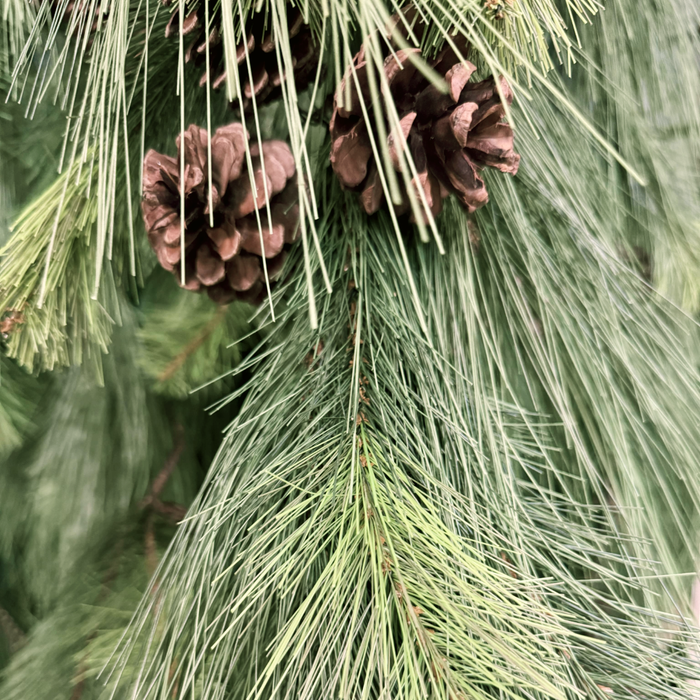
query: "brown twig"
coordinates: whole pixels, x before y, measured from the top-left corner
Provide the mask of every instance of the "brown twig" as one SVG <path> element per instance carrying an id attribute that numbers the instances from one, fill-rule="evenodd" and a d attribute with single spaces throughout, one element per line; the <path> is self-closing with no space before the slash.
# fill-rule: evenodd
<path id="1" fill-rule="evenodd" d="M 182 351 L 168 364 L 163 372 L 158 377 L 158 382 L 164 382 L 173 377 L 186 361 L 207 339 L 216 328 L 222 321 L 227 311 L 228 307 L 224 306 L 220 306 L 214 316 L 204 327 L 198 336 L 188 343 Z"/>
<path id="2" fill-rule="evenodd" d="M 166 518 L 175 524 L 179 523 L 185 517 L 187 510 L 185 507 L 177 503 L 167 502 L 157 500 L 152 503 L 153 511 Z"/>
<path id="3" fill-rule="evenodd" d="M 80 700 L 81 696 L 82 696 L 85 684 L 84 676 L 74 687 L 71 696 L 70 700 Z"/>
<path id="4" fill-rule="evenodd" d="M 168 502 L 161 502 L 160 496 L 177 465 L 185 446 L 184 430 L 181 424 L 176 424 L 174 431 L 174 442 L 173 447 L 167 458 L 163 467 L 153 480 L 149 492 L 141 501 L 139 505 L 140 509 L 148 509 L 144 534 L 144 548 L 147 568 L 149 577 L 153 577 L 158 566 L 157 546 L 154 527 L 155 512 L 177 523 L 183 518 L 186 512 L 184 506 Z M 153 594 L 157 591 L 158 584 L 154 581 L 153 588 Z"/>
<path id="5" fill-rule="evenodd" d="M 174 430 L 174 443 L 173 448 L 167 458 L 163 467 L 153 480 L 149 492 L 142 500 L 139 505 L 141 509 L 151 506 L 158 500 L 164 488 L 175 469 L 178 463 L 185 445 L 184 440 L 184 430 L 181 424 L 177 424 Z"/>
<path id="6" fill-rule="evenodd" d="M 22 306 L 22 310 L 9 309 L 0 315 L 0 336 L 5 339 L 15 330 L 17 326 L 25 323 L 25 317 L 23 312 L 26 308 L 28 304 L 26 303 Z"/>
<path id="7" fill-rule="evenodd" d="M 13 617 L 2 607 L 0 607 L 0 628 L 8 642 L 10 653 L 12 654 L 19 650 L 26 642 L 26 635 L 16 623 Z"/>
<path id="8" fill-rule="evenodd" d="M 154 528 L 154 515 L 152 511 L 147 515 L 144 537 L 144 545 L 146 565 L 149 578 L 153 578 L 159 563 L 157 551 L 157 547 Z M 154 586 L 153 593 L 157 590 L 158 583 L 154 582 Z"/>

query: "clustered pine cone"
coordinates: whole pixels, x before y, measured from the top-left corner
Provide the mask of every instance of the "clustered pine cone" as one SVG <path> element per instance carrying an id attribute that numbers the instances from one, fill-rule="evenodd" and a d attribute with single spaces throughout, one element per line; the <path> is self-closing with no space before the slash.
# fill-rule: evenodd
<path id="1" fill-rule="evenodd" d="M 175 158 L 150 150 L 144 158 L 142 211 L 150 243 L 163 267 L 173 272 L 180 280 L 181 262 L 181 189 L 185 197 L 185 288 L 194 291 L 205 290 L 215 302 L 225 304 L 236 298 L 252 301 L 262 298 L 265 288 L 262 262 L 264 256 L 269 277 L 273 279 L 280 273 L 288 247 L 297 238 L 299 213 L 294 158 L 286 142 L 272 140 L 250 146 L 254 188 L 246 162 L 246 145 L 250 137 L 242 124 L 235 123 L 217 129 L 211 140 L 212 182 L 208 182 L 207 131 L 194 125 L 184 132 L 184 182 L 180 183 L 180 136 L 176 139 L 179 154 Z M 209 195 L 210 187 L 214 225 L 210 226 Z M 268 215 L 265 197 L 265 186 L 269 197 L 270 220 Z M 256 209 L 260 216 L 260 229 L 257 222 Z"/>
<path id="2" fill-rule="evenodd" d="M 254 97 L 258 105 L 281 97 L 281 84 L 285 77 L 278 64 L 272 32 L 266 31 L 262 13 L 258 14 L 248 23 L 245 42 L 237 47 L 237 57 L 244 110 L 250 106 Z M 288 19 L 288 31 L 294 68 L 294 79 L 297 89 L 302 90 L 307 86 L 317 67 L 318 58 L 311 31 L 298 8 L 289 8 Z M 206 32 L 204 11 L 200 5 L 183 19 L 183 35 L 187 44 L 185 48 L 185 61 L 205 68 L 200 80 L 200 87 L 207 83 L 206 62 Z M 210 68 L 213 73 L 210 82 L 213 89 L 219 89 L 226 81 L 226 74 L 221 29 L 209 18 L 213 27 L 209 35 Z M 179 34 L 179 10 L 175 9 L 166 28 L 166 37 Z M 246 62 L 246 46 L 250 62 L 250 74 Z M 161 0 L 164 5 L 170 5 L 173 0 Z"/>
<path id="3" fill-rule="evenodd" d="M 448 90 L 443 93 L 430 83 L 410 59 L 420 57 L 420 49 L 397 50 L 385 59 L 383 67 L 390 94 L 383 97 L 393 101 L 400 120 L 400 131 L 388 129 L 388 147 L 393 167 L 399 172 L 402 167 L 400 153 L 405 148 L 412 158 L 417 174 L 411 182 L 425 219 L 428 208 L 434 216 L 440 212 L 443 199 L 453 192 L 469 213 L 488 202 L 488 194 L 478 171 L 486 166 L 515 175 L 521 158 L 513 151 L 513 130 L 503 119 L 504 109 L 493 77 L 475 84 L 468 81 L 477 68 L 468 61 L 461 62 L 453 48 L 446 47 L 429 63 L 445 80 Z M 361 205 L 369 215 L 379 210 L 385 198 L 369 137 L 371 126 L 365 121 L 361 107 L 363 101 L 371 116 L 372 112 L 364 46 L 354 58 L 354 69 L 360 88 L 359 93 L 351 69 L 346 74 L 336 94 L 331 124 L 331 164 L 343 187 L 360 193 Z M 513 95 L 502 76 L 499 81 L 502 94 L 510 105 Z M 398 213 L 406 213 L 411 206 L 404 191 L 403 204 L 397 208 Z M 403 177 L 398 177 L 399 183 L 403 188 Z"/>

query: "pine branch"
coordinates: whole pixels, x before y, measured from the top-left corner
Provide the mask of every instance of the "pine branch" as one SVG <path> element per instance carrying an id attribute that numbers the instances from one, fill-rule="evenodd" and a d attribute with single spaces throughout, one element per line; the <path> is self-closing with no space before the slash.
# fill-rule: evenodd
<path id="1" fill-rule="evenodd" d="M 696 165 L 700 156 L 700 75 L 697 66 L 700 38 L 690 27 L 699 25 L 698 10 L 682 2 L 640 4 L 623 0 L 612 4 L 600 21 L 582 29 L 582 40 L 595 65 L 575 73 L 576 90 L 582 104 L 593 105 L 592 118 L 613 135 L 621 151 L 643 175 L 649 186 L 641 189 L 626 179 L 625 174 L 611 168 L 607 175 L 610 188 L 624 190 L 616 195 L 624 206 L 616 216 L 628 255 L 634 260 L 638 248 L 653 262 L 654 283 L 659 290 L 693 314 L 700 308 L 700 253 L 697 247 L 700 217 L 699 197 L 700 181 Z M 631 34 L 629 20 L 634 15 L 634 28 Z"/>
<path id="2" fill-rule="evenodd" d="M 626 268 L 606 241 L 605 202 L 592 211 L 575 197 L 562 198 L 558 177 L 568 178 L 581 198 L 602 167 L 595 151 L 577 148 L 565 159 L 534 139 L 525 146 L 529 165 L 514 184 L 493 178 L 492 206 L 478 217 L 479 251 L 475 259 L 466 219 L 451 207 L 442 220 L 447 256 L 430 247 L 413 245 L 408 256 L 427 323 L 427 338 L 402 274 L 403 262 L 387 216 L 363 219 L 348 199 L 336 199 L 324 224 L 324 251 L 334 288 L 320 307 L 318 332 L 303 322 L 309 301 L 303 280 L 291 283 L 289 308 L 259 353 L 242 414 L 233 424 L 205 486 L 160 566 L 158 604 L 145 598 L 117 659 L 117 668 L 130 664 L 144 624 L 153 636 L 145 650 L 150 662 L 128 691 L 146 699 L 159 693 L 184 697 L 193 678 L 201 678 L 210 698 L 265 697 L 273 691 L 301 698 L 403 693 L 407 697 L 550 697 L 637 692 L 649 698 L 682 698 L 694 668 L 684 660 L 692 637 L 677 612 L 661 609 L 655 591 L 670 591 L 681 610 L 683 578 L 674 576 L 692 546 L 693 518 L 699 499 L 692 454 L 700 447 L 688 406 L 700 406 L 700 376 L 677 344 L 688 331 L 687 321 Z M 535 106 L 554 134 L 559 116 L 542 99 Z M 668 551 L 672 539 L 686 554 Z"/>
<path id="3" fill-rule="evenodd" d="M 94 270 L 96 262 L 94 246 L 91 242 L 91 231 L 98 214 L 89 195 L 92 178 L 91 169 L 77 166 L 66 173 L 45 193 L 28 207 L 17 222 L 15 233 L 0 254 L 0 309 L 7 313 L 21 313 L 24 321 L 15 327 L 8 341 L 9 354 L 30 369 L 51 369 L 71 364 L 81 364 L 84 358 L 90 360 L 98 377 L 101 373 L 101 353 L 106 352 L 113 322 L 108 310 L 118 312 L 110 296 L 114 291 L 113 285 L 104 285 L 98 299 L 92 300 L 93 288 L 90 269 Z"/>
<path id="4" fill-rule="evenodd" d="M 227 100 L 239 103 L 242 94 L 238 67 L 238 49 L 248 21 L 259 12 L 271 34 L 280 74 L 293 75 L 294 64 L 288 28 L 288 6 L 283 0 L 254 5 L 250 0 L 185 3 L 190 14 L 206 6 L 212 24 L 222 26 L 224 63 L 230 67 L 225 99 L 213 99 L 208 81 L 206 101 L 185 71 L 174 80 L 172 67 L 184 53 L 184 37 L 177 47 L 163 37 L 169 13 L 160 6 L 135 1 L 118 3 L 107 12 L 96 12 L 98 3 L 71 13 L 67 23 L 62 12 L 50 13 L 48 3 L 42 5 L 31 40 L 26 45 L 13 78 L 28 94 L 30 112 L 54 90 L 64 96 L 61 105 L 71 113 L 64 151 L 68 170 L 93 158 L 96 200 L 82 207 L 96 206 L 97 217 L 91 233 L 90 268 L 95 270 L 91 296 L 97 296 L 103 275 L 137 274 L 139 249 L 144 243 L 139 224 L 134 225 L 139 167 L 146 143 L 158 147 L 158 142 L 183 130 L 188 123 L 206 123 L 208 129 L 226 113 Z M 421 41 L 427 56 L 460 35 L 469 41 L 488 73 L 506 75 L 524 98 L 533 76 L 564 110 L 575 115 L 582 126 L 595 134 L 601 148 L 627 166 L 602 136 L 598 135 L 564 94 L 545 75 L 553 66 L 545 36 L 553 37 L 556 52 L 570 63 L 574 46 L 565 26 L 574 15 L 586 21 L 601 7 L 596 0 L 565 0 L 566 23 L 554 0 L 520 0 L 517 6 L 508 2 L 497 8 L 480 0 L 420 0 L 414 4 L 421 19 L 432 28 Z M 312 95 L 299 96 L 292 80 L 281 83 L 286 116 L 286 125 L 301 182 L 314 180 L 317 154 L 309 145 L 309 103 L 333 93 L 351 59 L 355 40 L 378 34 L 386 36 L 391 14 L 399 10 L 402 2 L 370 2 L 326 4 L 316 0 L 304 5 L 304 14 L 321 48 Z M 318 204 L 315 191 L 300 190 L 303 237 L 318 251 Z M 43 366 L 68 363 L 63 338 L 59 338 L 57 349 L 49 346 Z M 26 80 L 40 53 L 46 61 L 56 48 L 56 58 L 39 76 Z M 93 328 L 91 318 L 87 329 L 99 348 L 106 342 L 107 328 Z M 382 59 L 376 51 L 368 52 L 369 71 L 380 71 Z M 253 99 L 252 106 L 255 132 L 263 121 Z M 33 351 L 27 346 L 14 349 L 28 362 Z M 56 43 L 62 26 L 68 38 L 58 50 Z M 317 324 L 315 301 L 308 307 L 312 325 Z M 40 334 L 30 340 L 40 347 L 48 341 Z M 322 285 L 329 291 L 329 276 L 324 270 Z M 45 34 L 41 29 L 51 25 L 47 43 L 42 46 Z M 375 89 L 371 101 L 378 108 L 379 95 Z M 519 84 L 515 69 L 520 65 L 523 85 Z M 396 128 L 397 115 L 389 114 L 392 128 Z M 109 270 L 109 260 L 115 260 L 117 271 Z M 421 58 L 422 69 L 432 75 Z M 54 322 L 41 318 L 44 326 Z M 80 362 L 80 352 L 72 360 Z"/>
<path id="5" fill-rule="evenodd" d="M 130 15 L 129 2 L 117 3 L 97 29 L 84 20 L 85 11 L 73 12 L 67 26 L 62 26 L 63 14 L 58 11 L 52 18 L 47 1 L 39 14 L 31 40 L 25 47 L 15 75 L 15 85 L 35 84 L 26 111 L 33 114 L 54 87 L 62 96 L 61 107 L 70 111 L 59 168 L 63 172 L 35 203 L 25 209 L 16 226 L 17 233 L 4 252 L 15 261 L 11 281 L 3 280 L 0 268 L 0 309 L 13 311 L 16 295 L 31 300 L 26 325 L 10 339 L 11 354 L 30 367 L 44 369 L 82 363 L 85 355 L 99 375 L 100 353 L 108 346 L 116 283 L 129 286 L 128 276 L 140 276 L 142 267 L 147 270 L 154 264 L 150 251 L 142 264 L 139 258 L 147 248 L 134 193 L 140 180 L 143 134 L 149 133 L 149 143 L 157 147 L 177 133 L 178 111 L 171 106 L 179 100 L 169 79 L 175 53 L 163 35 L 166 18 L 153 7 L 146 32 L 135 29 L 144 21 L 145 3 L 141 3 L 140 14 Z M 205 111 L 197 98 L 188 101 L 192 121 L 201 120 Z M 143 74 L 145 68 L 152 83 L 148 95 L 152 102 L 149 111 L 141 110 L 146 84 Z M 46 70 L 35 76 L 30 71 L 41 53 Z M 68 39 L 55 56 L 53 44 L 66 30 Z M 70 76 L 68 86 L 52 84 L 51 76 Z M 53 21 L 47 46 L 38 45 L 47 37 L 40 28 Z M 147 63 L 143 49 L 146 35 L 152 37 Z M 99 57 L 89 70 L 87 55 Z M 6 295 L 8 284 L 20 292 Z M 225 103 L 213 113 L 226 114 Z M 195 95 L 196 86 L 190 84 L 188 92 Z M 23 236 L 30 229 L 31 240 Z"/>

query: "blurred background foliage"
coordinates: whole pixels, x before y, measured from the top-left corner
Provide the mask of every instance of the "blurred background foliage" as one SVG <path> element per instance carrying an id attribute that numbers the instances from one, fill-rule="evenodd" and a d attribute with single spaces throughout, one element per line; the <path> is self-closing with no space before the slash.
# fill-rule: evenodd
<path id="1" fill-rule="evenodd" d="M 583 553 L 569 553 L 584 578 L 598 564 L 596 531 L 577 508 L 591 494 L 583 493 L 549 512 L 534 503 L 568 466 L 584 464 L 566 485 L 605 473 L 605 483 L 629 509 L 633 532 L 619 534 L 606 565 L 633 568 L 623 557 L 626 534 L 638 550 L 662 560 L 675 596 L 688 601 L 697 527 L 696 493 L 687 468 L 670 463 L 687 445 L 666 451 L 672 435 L 690 435 L 694 416 L 664 425 L 652 385 L 669 375 L 649 373 L 640 379 L 633 370 L 643 364 L 624 334 L 613 334 L 617 316 L 605 317 L 603 295 L 595 283 L 620 278 L 619 308 L 631 300 L 648 315 L 644 329 L 660 347 L 669 327 L 682 338 L 672 349 L 697 364 L 697 330 L 649 301 L 640 290 L 651 284 L 691 315 L 700 310 L 700 212 L 697 208 L 700 153 L 700 64 L 697 16 L 690 3 L 618 0 L 588 24 L 570 18 L 583 48 L 569 47 L 578 64 L 557 60 L 555 24 L 533 50 L 555 66 L 549 78 L 610 140 L 647 182 L 642 188 L 625 168 L 579 135 L 561 107 L 541 100 L 515 108 L 526 174 L 514 184 L 488 183 L 500 206 L 480 214 L 471 232 L 474 258 L 462 251 L 450 274 L 469 276 L 473 303 L 487 318 L 481 331 L 495 342 L 474 349 L 475 357 L 496 374 L 501 362 L 515 369 L 507 392 L 479 375 L 495 398 L 484 410 L 517 445 L 521 481 L 526 481 L 530 452 L 542 448 L 513 415 L 498 416 L 502 398 L 534 413 L 543 406 L 561 422 L 532 429 L 560 457 L 538 467 L 544 476 L 519 494 L 532 529 L 524 548 L 551 573 L 560 563 L 541 553 L 568 546 L 558 521 L 565 517 Z M 156 267 L 134 210 L 134 276 L 130 275 L 127 202 L 118 190 L 115 262 L 105 279 L 105 323 L 95 344 L 92 328 L 78 332 L 92 361 L 51 373 L 27 371 L 74 364 L 56 346 L 40 346 L 59 319 L 33 316 L 38 342 L 10 347 L 13 337 L 3 338 L 0 366 L 0 694 L 1 700 L 88 700 L 105 692 L 99 675 L 140 603 L 150 600 L 149 583 L 186 510 L 199 494 L 226 430 L 238 414 L 250 368 L 242 362 L 264 337 L 267 317 L 237 303 L 221 309 L 205 298 L 180 290 L 171 276 Z M 59 187 L 66 115 L 47 98 L 31 109 L 10 99 L 11 71 L 33 23 L 32 5 L 8 0 L 0 13 L 0 244 L 9 240 L 11 225 L 21 216 L 30 271 L 42 260 L 55 210 L 34 206 L 51 187 Z M 144 129 L 149 147 L 172 153 L 181 103 L 173 88 L 178 46 L 162 39 L 166 14 L 156 20 L 149 72 L 150 108 Z M 394 290 L 377 285 L 387 329 L 408 346 L 415 340 L 395 319 L 407 319 L 417 336 L 421 321 L 395 301 Z M 429 277 L 439 264 L 432 254 L 411 256 L 423 302 L 447 318 L 465 299 L 433 302 Z M 581 329 L 590 329 L 588 313 L 605 329 L 603 344 L 623 348 L 608 364 L 588 362 L 594 353 Z M 298 362 L 318 340 L 306 326 L 303 331 L 277 330 Z M 186 121 L 204 123 L 207 114 L 202 96 L 188 79 Z M 325 308 L 342 346 L 347 326 L 337 291 Z M 328 385 L 316 379 L 318 396 L 338 385 L 343 402 L 352 393 L 350 378 L 326 370 Z M 292 401 L 267 428 L 270 443 L 298 418 Z M 261 114 L 262 128 L 284 138 L 286 127 L 280 110 Z M 250 487 L 261 503 L 280 484 L 268 475 Z M 571 290 L 572 281 L 588 295 L 579 303 L 545 305 Z M 308 311 L 300 285 L 287 317 L 292 325 Z M 595 405 L 595 388 L 603 395 L 608 372 L 620 374 L 605 407 Z M 601 273 L 563 274 L 579 254 Z M 661 427 L 640 428 L 635 400 L 640 400 Z M 573 445 L 563 425 L 575 412 L 583 437 Z M 334 263 L 343 302 L 351 296 L 341 276 L 346 251 Z M 217 463 L 224 471 L 238 456 L 228 442 Z M 229 119 L 225 99 L 214 103 L 214 124 Z M 131 139 L 140 139 L 141 113 L 135 113 L 127 125 Z M 651 584 L 636 599 L 641 607 L 660 594 Z M 88 175 L 75 194 L 82 206 L 93 183 Z M 430 326 L 436 343 L 455 330 Z M 654 505 L 651 518 L 639 513 L 639 500 Z M 629 443 L 612 439 L 616 419 Z M 544 350 L 543 330 L 561 341 Z M 277 367 L 279 386 L 296 377 Z M 85 240 L 95 241 L 95 220 L 90 219 Z M 138 182 L 139 159 L 132 160 L 131 182 Z M 616 524 L 609 517 L 604 535 L 612 539 Z M 643 280 L 634 288 L 627 275 L 630 269 Z M 406 424 L 425 417 L 407 409 Z M 560 544 L 536 539 L 538 528 Z M 546 361 L 568 356 L 565 369 Z M 629 612 L 641 629 L 644 611 Z M 606 615 L 616 602 L 612 594 L 602 607 Z M 92 303 L 84 289 L 79 296 L 87 309 Z M 43 59 L 36 56 L 31 67 L 34 76 Z M 66 231 L 77 236 L 73 220 L 67 220 Z M 463 321 L 473 334 L 477 317 Z M 456 216 L 455 238 L 465 223 Z M 670 614 L 668 597 L 658 606 Z M 509 484 L 492 477 L 505 493 Z M 134 648 L 145 641 L 135 633 Z M 560 0 L 562 15 L 571 4 Z M 259 392 L 271 391 L 261 379 Z"/>
<path id="2" fill-rule="evenodd" d="M 3 671 L 1 698 L 96 698 L 103 685 L 94 679 L 130 618 L 163 551 L 202 482 L 226 426 L 236 411 L 236 403 L 211 416 L 205 406 L 231 391 L 237 381 L 228 380 L 191 395 L 201 385 L 234 369 L 256 336 L 249 306 L 233 305 L 223 310 L 205 297 L 188 294 L 149 259 L 141 269 L 141 289 L 130 283 L 115 293 L 117 315 L 108 355 L 99 352 L 98 362 L 51 373 L 32 374 L 5 355 L 8 337 L 3 327 L 0 360 L 0 667 Z M 32 4 L 9 2 L 0 11 L 0 244 L 4 244 L 19 213 L 57 180 L 66 116 L 48 100 L 27 118 L 26 106 L 9 99 L 11 71 L 33 21 Z M 152 484 L 169 464 L 173 467 L 154 506 L 147 503 Z M 22 11 L 26 25 L 13 13 Z"/>

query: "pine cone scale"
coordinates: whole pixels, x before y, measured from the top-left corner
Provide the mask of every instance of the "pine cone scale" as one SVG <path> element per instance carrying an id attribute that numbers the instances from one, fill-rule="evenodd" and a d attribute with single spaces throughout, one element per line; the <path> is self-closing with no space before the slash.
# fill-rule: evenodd
<path id="1" fill-rule="evenodd" d="M 212 81 L 211 86 L 213 90 L 217 90 L 223 85 L 226 80 L 226 72 L 224 71 Z M 207 82 L 208 74 L 205 72 L 201 77 L 199 83 L 199 87 L 204 87 Z"/>
<path id="2" fill-rule="evenodd" d="M 418 66 L 411 60 L 411 56 L 420 57 L 420 49 L 401 49 L 386 59 L 384 63 L 384 71 L 387 83 L 390 89 L 397 94 L 404 92 L 409 94 L 411 85 L 418 73 Z M 369 88 L 367 91 L 369 96 Z"/>
<path id="3" fill-rule="evenodd" d="M 265 167 L 265 174 L 270 184 L 269 196 L 273 196 L 281 192 L 287 184 L 288 177 L 284 168 L 276 159 L 270 158 L 267 162 L 267 167 Z"/>
<path id="4" fill-rule="evenodd" d="M 262 270 L 257 258 L 250 255 L 239 255 L 233 259 L 228 269 L 228 281 L 233 290 L 237 292 L 244 292 L 249 290 L 263 277 Z"/>
<path id="5" fill-rule="evenodd" d="M 339 101 L 337 109 L 338 114 L 343 118 L 349 118 L 353 116 L 358 116 L 362 114 L 362 101 L 367 102 L 370 96 L 369 83 L 367 75 L 367 63 L 363 60 L 354 67 L 354 75 L 352 68 L 347 72 L 341 83 L 339 91 Z M 357 85 L 361 86 L 359 92 Z"/>
<path id="6" fill-rule="evenodd" d="M 227 216 L 223 226 L 207 230 L 207 233 L 213 244 L 220 258 L 225 261 L 229 260 L 239 253 L 241 248 L 242 238 L 240 233 L 235 226 L 235 221 L 231 217 Z"/>
<path id="7" fill-rule="evenodd" d="M 213 250 L 209 245 L 205 244 L 198 247 L 196 258 L 196 272 L 197 278 L 204 286 L 212 286 L 219 283 L 225 277 L 225 266 L 224 262 Z"/>
<path id="8" fill-rule="evenodd" d="M 416 111 L 410 113 L 401 118 L 399 124 L 399 128 L 392 130 L 388 138 L 388 146 L 389 154 L 392 164 L 397 171 L 402 170 L 400 155 L 408 149 L 408 138 L 417 115 Z"/>
<path id="9" fill-rule="evenodd" d="M 450 68 L 445 75 L 446 80 L 449 87 L 449 93 L 454 103 L 458 103 L 461 97 L 463 91 L 472 75 L 476 70 L 476 66 L 468 62 L 465 64 L 459 63 Z"/>
<path id="10" fill-rule="evenodd" d="M 432 130 L 432 136 L 437 146 L 444 150 L 455 150 L 459 148 L 465 148 L 468 142 L 473 113 L 479 108 L 475 103 L 466 103 L 456 107 L 454 111 L 446 115 L 435 121 Z"/>
<path id="11" fill-rule="evenodd" d="M 255 37 L 251 34 L 249 34 L 246 39 L 246 43 L 241 43 L 237 48 L 237 62 L 239 66 L 245 61 L 246 53 L 250 56 L 253 52 L 255 48 L 256 44 Z"/>
<path id="12" fill-rule="evenodd" d="M 243 93 L 245 97 L 249 99 L 260 94 L 269 84 L 269 75 L 264 65 L 258 65 L 253 69 L 252 82 L 250 78 L 247 78 L 244 84 Z"/>
<path id="13" fill-rule="evenodd" d="M 228 188 L 229 182 L 237 180 L 241 174 L 245 159 L 246 144 L 248 140 L 248 132 L 241 124 L 233 124 L 217 130 L 211 141 L 212 167 L 213 184 L 217 195 L 216 199 L 225 196 Z"/>
<path id="14" fill-rule="evenodd" d="M 501 157 L 506 157 L 513 149 L 513 136 L 512 131 L 507 125 L 500 123 L 496 123 L 475 132 L 470 132 L 467 140 L 466 147 L 472 149 L 478 150 L 490 155 Z"/>
<path id="15" fill-rule="evenodd" d="M 171 224 L 178 220 L 177 214 L 168 206 L 157 202 L 151 203 L 144 203 L 144 215 L 148 229 L 165 229 Z"/>
<path id="16" fill-rule="evenodd" d="M 240 230 L 242 237 L 242 248 L 247 252 L 260 257 L 271 258 L 276 256 L 283 250 L 284 244 L 284 227 L 273 222 L 272 229 L 268 224 L 266 212 L 261 212 L 261 225 L 259 230 L 256 220 L 250 219 L 243 219 L 240 223 Z"/>
<path id="17" fill-rule="evenodd" d="M 237 219 L 242 218 L 252 213 L 264 203 L 265 183 L 264 185 L 262 172 L 259 168 L 253 172 L 254 181 L 251 185 L 250 177 L 242 178 L 237 189 L 232 197 L 232 210 L 233 214 Z"/>
<path id="18" fill-rule="evenodd" d="M 181 234 L 181 226 L 179 217 L 175 217 L 171 224 L 168 225 L 165 229 L 162 237 L 164 242 L 168 246 L 177 246 L 179 250 Z"/>
<path id="19" fill-rule="evenodd" d="M 187 35 L 191 33 L 200 26 L 199 16 L 196 11 L 194 11 L 185 16 L 183 23 L 183 35 Z M 172 14 L 165 30 L 165 37 L 169 38 L 179 32 L 179 20 L 180 18 L 179 9 L 176 9 Z"/>
<path id="20" fill-rule="evenodd" d="M 445 170 L 448 178 L 458 197 L 467 207 L 470 211 L 482 207 L 488 200 L 488 195 L 483 181 L 478 175 L 474 165 L 464 151 L 453 151 L 445 161 Z"/>
<path id="21" fill-rule="evenodd" d="M 334 138 L 331 151 L 331 163 L 342 185 L 350 190 L 357 187 L 365 180 L 369 161 L 373 154 L 368 134 L 364 123 L 360 122 L 347 132 Z"/>
<path id="22" fill-rule="evenodd" d="M 270 140 L 262 143 L 262 151 L 265 158 L 270 157 L 283 167 L 285 175 L 287 179 L 291 179 L 295 176 L 296 168 L 294 158 L 289 148 L 285 142 L 277 140 Z M 258 155 L 258 149 L 257 144 L 251 147 L 251 155 Z"/>
<path id="23" fill-rule="evenodd" d="M 361 194 L 361 202 L 366 213 L 371 215 L 375 213 L 379 210 L 384 199 L 384 193 L 377 167 L 373 164 L 370 174 L 367 178 L 364 188 Z"/>

